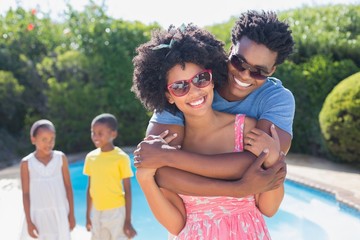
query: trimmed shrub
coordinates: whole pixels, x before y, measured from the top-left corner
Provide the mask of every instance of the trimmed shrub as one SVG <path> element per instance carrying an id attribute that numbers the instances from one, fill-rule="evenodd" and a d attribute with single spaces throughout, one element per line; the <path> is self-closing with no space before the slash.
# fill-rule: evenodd
<path id="1" fill-rule="evenodd" d="M 293 92 L 296 104 L 295 115 L 293 126 L 293 139 L 291 148 L 291 152 L 327 157 L 328 153 L 322 137 L 319 121 L 319 115 L 323 104 L 327 96 L 336 85 L 343 79 L 359 71 L 355 64 L 351 60 L 333 61 L 330 57 L 317 55 L 309 59 L 306 63 L 298 64 L 288 61 L 278 67 L 275 76 L 282 80 L 284 86 Z"/>
<path id="2" fill-rule="evenodd" d="M 359 72 L 343 80 L 330 92 L 325 101 L 322 109 L 319 115 L 319 122 L 324 139 L 329 152 L 333 154 L 336 160 L 347 162 L 360 163 L 360 93 L 360 72 Z"/>

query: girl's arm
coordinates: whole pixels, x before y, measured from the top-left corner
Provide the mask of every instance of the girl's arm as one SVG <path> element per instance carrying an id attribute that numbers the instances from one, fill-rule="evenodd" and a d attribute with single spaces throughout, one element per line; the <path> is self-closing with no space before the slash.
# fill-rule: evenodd
<path id="1" fill-rule="evenodd" d="M 70 230 L 73 230 L 76 224 L 76 222 L 74 214 L 74 202 L 72 186 L 70 176 L 69 170 L 68 161 L 65 155 L 63 155 L 62 159 L 63 163 L 62 168 L 62 172 L 65 188 L 67 197 L 69 204 L 69 214 L 68 216 L 69 220 Z"/>
<path id="2" fill-rule="evenodd" d="M 133 227 L 131 221 L 131 216 L 132 200 L 131 187 L 130 178 L 126 178 L 124 179 L 123 180 L 123 184 L 125 195 L 125 207 L 126 213 L 124 227 L 124 232 L 127 237 L 131 239 L 132 238 L 137 234 L 135 229 Z"/>
<path id="3" fill-rule="evenodd" d="M 170 233 L 174 235 L 178 235 L 185 225 L 186 221 L 186 215 L 184 206 L 182 201 L 180 197 L 176 194 L 171 192 L 164 189 L 160 189 L 157 185 L 154 179 L 155 171 L 157 170 L 153 169 L 139 168 L 136 172 L 136 177 L 141 188 L 144 193 L 151 210 L 156 218 Z"/>
<path id="4" fill-rule="evenodd" d="M 23 203 L 24 210 L 28 229 L 28 232 L 31 237 L 36 238 L 38 237 L 38 231 L 36 227 L 33 223 L 30 216 L 30 183 L 28 167 L 28 162 L 26 161 L 22 161 L 20 167 L 21 181 L 22 185 Z"/>

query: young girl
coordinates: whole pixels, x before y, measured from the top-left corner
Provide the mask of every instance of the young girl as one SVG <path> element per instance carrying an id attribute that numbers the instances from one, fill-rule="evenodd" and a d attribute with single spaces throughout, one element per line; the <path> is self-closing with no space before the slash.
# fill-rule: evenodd
<path id="1" fill-rule="evenodd" d="M 178 29 L 170 28 L 168 32 L 161 31 L 155 32 L 152 39 L 137 49 L 138 54 L 134 59 L 135 65 L 133 83 L 133 90 L 149 110 L 170 110 L 178 109 L 183 112 L 185 119 L 185 131 L 182 149 L 191 152 L 206 154 L 215 154 L 243 150 L 244 146 L 243 136 L 255 126 L 255 120 L 248 118 L 241 114 L 235 115 L 214 111 L 211 107 L 214 95 L 213 88 L 226 80 L 226 55 L 223 50 L 222 44 L 209 33 L 194 26 L 190 25 Z M 177 235 L 176 239 L 234 239 L 270 239 L 269 233 L 261 213 L 271 216 L 276 212 L 283 198 L 283 187 L 267 192 L 242 198 L 221 196 L 217 197 L 204 197 L 180 195 L 181 199 L 176 194 L 158 187 L 154 178 L 156 169 L 142 168 L 141 163 L 144 152 L 140 151 L 142 144 L 154 141 L 150 138 L 137 146 L 138 150 L 134 152 L 137 169 L 136 176 L 140 185 L 155 216 L 172 234 Z M 279 146 L 274 142 L 271 147 L 272 157 L 267 162 L 267 166 L 272 166 L 279 158 Z M 187 161 L 184 165 L 191 166 L 195 173 L 200 174 L 205 165 L 212 162 L 193 162 Z M 213 168 L 214 175 L 222 170 Z M 276 131 L 272 130 L 273 137 L 277 139 Z M 159 161 L 167 161 L 159 155 Z"/>
<path id="2" fill-rule="evenodd" d="M 43 119 L 35 122 L 31 127 L 30 134 L 32 144 L 35 145 L 35 151 L 22 159 L 20 167 L 21 169 L 21 178 L 24 210 L 26 219 L 23 230 L 21 235 L 21 239 L 35 238 L 45 240 L 70 240 L 70 232 L 76 225 L 74 214 L 73 194 L 68 166 L 68 162 L 66 156 L 60 151 L 53 150 L 55 143 L 55 127 L 51 121 Z"/>

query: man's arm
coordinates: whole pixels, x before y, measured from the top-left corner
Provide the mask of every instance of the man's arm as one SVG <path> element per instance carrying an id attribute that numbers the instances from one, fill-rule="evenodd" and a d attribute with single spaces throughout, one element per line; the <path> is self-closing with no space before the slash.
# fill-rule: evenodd
<path id="1" fill-rule="evenodd" d="M 207 177 L 220 179 L 233 180 L 240 179 L 244 173 L 257 157 L 249 151 L 241 152 L 237 152 L 209 155 L 199 154 L 181 150 L 173 149 L 164 149 L 164 143 L 160 141 L 154 141 L 150 143 L 140 143 L 141 164 L 137 166 L 142 167 L 155 168 L 170 167 Z M 173 125 L 164 125 L 153 123 L 151 127 L 148 128 L 148 134 L 155 135 L 166 129 L 173 133 L 176 132 L 180 137 L 184 134 L 178 131 L 183 131 L 183 128 L 178 126 L 176 130 L 171 129 Z M 278 128 L 276 130 L 279 136 L 280 146 L 282 151 L 287 152 L 290 146 L 291 136 L 286 132 Z M 266 120 L 260 120 L 256 127 L 268 134 L 270 134 L 270 127 L 272 123 Z M 265 167 L 269 167 L 268 166 L 265 161 Z M 179 142 L 180 139 L 175 139 Z M 277 154 L 276 159 L 279 158 Z M 259 153 L 263 150 L 262 148 Z"/>
<path id="2" fill-rule="evenodd" d="M 182 150 L 172 149 L 163 149 L 164 142 L 160 141 L 155 141 L 150 144 L 140 143 L 141 164 L 137 165 L 140 167 L 155 168 L 165 167 L 170 167 L 207 177 L 230 180 L 240 179 L 243 174 L 246 170 L 253 162 L 256 156 L 249 152 L 248 151 L 239 153 L 235 152 L 223 154 L 209 155 L 194 153 Z M 181 144 L 184 134 L 184 127 L 177 125 L 167 125 L 155 123 L 150 123 L 147 130 L 147 135 L 158 135 L 166 130 L 170 130 L 168 135 L 176 133 L 177 137 L 171 142 L 171 145 L 176 145 Z M 141 154 L 145 152 L 147 154 Z"/>
<path id="3" fill-rule="evenodd" d="M 157 183 L 162 187 L 178 193 L 193 195 L 203 195 L 212 196 L 216 195 L 235 196 L 242 197 L 247 195 L 271 190 L 276 188 L 284 181 L 286 173 L 286 167 L 285 163 L 276 164 L 272 167 L 266 170 L 262 169 L 259 165 L 251 164 L 254 162 L 255 156 L 251 154 L 247 161 L 240 156 L 245 153 L 231 153 L 221 154 L 214 156 L 188 153 L 185 159 L 189 159 L 192 157 L 191 161 L 199 161 L 196 157 L 211 158 L 216 159 L 218 157 L 217 165 L 230 167 L 231 171 L 234 172 L 234 167 L 230 164 L 224 164 L 224 156 L 228 157 L 237 165 L 243 170 L 235 170 L 236 179 L 243 178 L 237 182 L 223 181 L 216 179 L 208 178 L 177 169 L 166 167 L 158 169 L 156 176 Z M 171 125 L 165 125 L 153 123 L 148 126 L 147 135 L 158 135 L 163 131 L 168 130 L 172 133 L 178 133 L 177 144 L 181 142 L 183 134 L 183 127 Z M 216 167 L 212 168 L 207 164 L 203 165 L 199 164 L 200 168 L 207 167 L 213 172 L 220 173 L 228 170 L 220 170 Z M 172 157 L 180 157 L 178 154 Z M 246 176 L 242 174 L 246 171 Z M 167 161 L 166 156 L 164 161 Z M 224 174 L 228 174 L 227 172 L 223 173 Z"/>
<path id="4" fill-rule="evenodd" d="M 156 181 L 159 186 L 180 194 L 202 196 L 222 196 L 243 197 L 249 195 L 269 191 L 280 187 L 284 182 L 286 174 L 286 165 L 284 161 L 279 161 L 270 168 L 266 170 L 262 169 L 261 166 L 266 158 L 266 154 L 262 153 L 248 169 L 240 180 L 232 181 L 227 181 L 205 177 L 173 168 L 165 167 L 157 170 L 159 172 L 156 176 Z"/>

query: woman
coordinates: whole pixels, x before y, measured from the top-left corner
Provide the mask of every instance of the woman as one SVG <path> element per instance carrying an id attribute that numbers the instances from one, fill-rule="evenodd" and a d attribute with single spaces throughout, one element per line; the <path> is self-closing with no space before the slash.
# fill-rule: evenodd
<path id="1" fill-rule="evenodd" d="M 227 71 L 226 62 L 227 57 L 223 49 L 223 44 L 215 39 L 210 33 L 195 26 L 189 25 L 176 29 L 171 25 L 168 31 L 158 31 L 154 32 L 150 41 L 137 48 L 137 54 L 133 61 L 135 66 L 132 89 L 148 110 L 153 111 L 161 111 L 165 109 L 173 112 L 178 109 L 183 112 L 185 119 L 185 137 L 183 142 L 182 149 L 192 152 L 212 154 L 243 150 L 243 135 L 251 130 L 255 126 L 256 121 L 243 115 L 235 115 L 214 111 L 211 106 L 213 98 L 213 88 L 226 82 L 226 75 Z M 141 164 L 137 163 L 138 169 L 136 175 L 139 183 L 146 197 L 152 211 L 160 223 L 179 239 L 253 239 L 271 239 L 261 212 L 271 215 L 277 211 L 284 194 L 282 187 L 256 196 L 252 195 L 244 198 L 228 197 L 202 197 L 178 195 L 158 187 L 154 179 L 156 169 L 141 168 Z M 276 142 L 272 141 L 271 151 L 275 157 L 269 161 L 273 163 L 278 159 L 279 147 Z M 141 161 L 136 152 L 135 161 Z M 191 162 L 195 167 L 199 163 Z M 201 169 L 201 165 L 196 168 Z"/>

